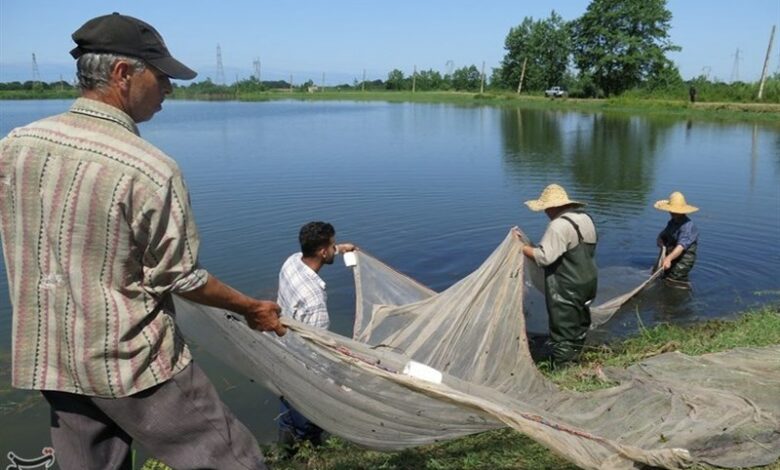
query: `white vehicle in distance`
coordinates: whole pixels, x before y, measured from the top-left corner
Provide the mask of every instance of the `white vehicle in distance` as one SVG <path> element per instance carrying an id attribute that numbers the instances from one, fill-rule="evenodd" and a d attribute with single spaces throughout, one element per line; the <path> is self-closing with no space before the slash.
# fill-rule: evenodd
<path id="1" fill-rule="evenodd" d="M 554 86 L 544 92 L 545 96 L 547 97 L 558 98 L 565 97 L 567 93 L 567 92 L 560 87 L 558 86 Z"/>

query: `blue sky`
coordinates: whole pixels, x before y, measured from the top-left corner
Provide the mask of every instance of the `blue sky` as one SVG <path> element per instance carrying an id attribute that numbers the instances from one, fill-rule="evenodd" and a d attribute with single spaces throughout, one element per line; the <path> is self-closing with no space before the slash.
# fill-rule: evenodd
<path id="1" fill-rule="evenodd" d="M 60 0 L 0 0 L 0 81 L 29 80 L 32 76 L 32 56 L 35 52 L 42 81 L 72 80 L 75 66 L 67 53 L 73 45 L 69 35 L 89 18 L 116 11 L 141 18 L 159 29 L 174 55 L 199 73 L 197 80 L 216 77 L 216 48 L 219 43 L 227 82 L 252 75 L 254 59 L 260 59 L 263 79 L 293 79 L 297 84 L 310 78 L 319 83 L 324 72 L 328 86 L 361 78 L 364 68 L 368 79 L 383 78 L 395 67 L 409 74 L 414 68 L 447 71 L 449 60 L 456 67 L 486 63 L 486 71 L 498 66 L 505 52 L 502 44 L 510 28 L 529 16 L 538 19 L 547 18 L 553 9 L 567 20 L 578 18 L 586 10 L 589 0 L 398 0 L 391 2 L 360 0 L 233 1 L 181 2 L 158 0 L 79 0 L 73 3 Z M 671 38 L 683 51 L 671 54 L 685 79 L 703 74 L 728 82 L 734 78 L 751 82 L 759 79 L 772 25 L 780 23 L 780 0 L 668 0 L 667 6 L 673 15 Z M 769 73 L 778 72 L 780 31 L 776 32 Z M 735 69 L 737 48 L 740 58 Z"/>

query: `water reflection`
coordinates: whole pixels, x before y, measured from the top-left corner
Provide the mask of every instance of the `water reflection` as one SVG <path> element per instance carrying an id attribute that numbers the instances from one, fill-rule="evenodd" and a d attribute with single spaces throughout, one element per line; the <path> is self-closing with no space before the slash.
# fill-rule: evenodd
<path id="1" fill-rule="evenodd" d="M 590 117 L 590 126 L 582 126 L 581 131 L 576 133 L 571 146 L 573 180 L 580 186 L 590 189 L 591 197 L 594 202 L 607 206 L 614 202 L 621 204 L 624 210 L 641 211 L 649 202 L 648 195 L 654 186 L 656 157 L 673 123 L 637 117 L 629 117 L 597 114 Z"/>
<path id="2" fill-rule="evenodd" d="M 570 182 L 575 194 L 583 194 L 595 204 L 597 210 L 619 204 L 624 211 L 640 212 L 649 202 L 648 195 L 654 186 L 656 156 L 675 125 L 675 121 L 599 113 L 593 114 L 515 109 L 506 109 L 502 114 L 501 125 L 507 171 L 526 181 L 529 176 L 537 175 L 546 181 L 561 180 Z"/>
<path id="3" fill-rule="evenodd" d="M 778 176 L 780 176 L 780 132 L 775 135 L 775 144 L 774 148 L 775 148 L 774 156 L 773 160 L 775 164 L 775 170 Z"/>
<path id="4" fill-rule="evenodd" d="M 564 140 L 561 118 L 564 114 L 554 111 L 545 111 L 505 108 L 501 114 L 501 125 L 504 153 L 508 171 L 522 176 L 543 171 L 557 173 L 564 163 L 563 154 Z"/>
<path id="5" fill-rule="evenodd" d="M 240 290 L 273 299 L 280 265 L 296 247 L 297 229 L 308 220 L 323 219 L 334 223 L 340 234 L 403 272 L 438 290 L 448 287 L 478 267 L 515 222 L 536 240 L 547 225 L 546 217 L 526 210 L 519 202 L 537 196 L 545 185 L 556 180 L 571 190 L 572 196 L 589 202 L 601 236 L 597 253 L 605 287 L 633 287 L 656 258 L 655 236 L 666 223 L 666 216 L 652 208 L 652 202 L 679 188 L 702 209 L 695 219 L 702 235 L 699 260 L 691 275 L 695 291 L 681 292 L 656 285 L 620 311 L 602 333 L 635 334 L 639 320 L 648 327 L 659 321 L 686 322 L 727 316 L 753 305 L 779 301 L 780 253 L 780 134 L 776 125 L 732 124 L 560 111 L 442 105 L 332 102 L 203 103 L 166 101 L 166 110 L 142 126 L 142 135 L 177 159 L 187 179 L 202 240 L 201 261 L 211 271 Z M 198 360 L 219 388 L 228 406 L 241 416 L 263 443 L 275 439 L 276 398 L 245 382 L 218 361 L 196 350 Z M 0 441 L 21 452 L 39 452 L 42 436 L 48 436 L 47 407 L 26 405 L 31 392 L 15 391 L 0 396 Z M 349 332 L 355 307 L 351 273 L 343 267 L 325 273 L 334 330 Z M 67 109 L 71 102 L 4 102 L 0 108 L 0 136 L 11 128 Z M 0 257 L 0 383 L 8 385 L 11 313 L 3 262 Z M 527 319 L 533 331 L 546 331 L 544 299 L 536 298 L 542 317 Z M 21 408 L 3 415 L 4 404 Z"/>
<path id="6" fill-rule="evenodd" d="M 755 187 L 755 176 L 758 157 L 758 125 L 754 123 L 752 131 L 751 149 L 750 180 L 750 186 L 751 190 Z"/>

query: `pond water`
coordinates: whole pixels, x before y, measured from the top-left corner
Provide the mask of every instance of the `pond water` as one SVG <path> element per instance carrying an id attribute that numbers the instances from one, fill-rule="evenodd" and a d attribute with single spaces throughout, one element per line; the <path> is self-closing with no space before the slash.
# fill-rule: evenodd
<path id="1" fill-rule="evenodd" d="M 201 263 L 212 273 L 250 295 L 275 299 L 278 269 L 289 254 L 297 250 L 297 229 L 311 219 L 333 222 L 339 240 L 353 242 L 403 272 L 440 291 L 475 270 L 516 224 L 537 241 L 547 225 L 546 215 L 529 211 L 521 202 L 538 197 L 542 188 L 553 181 L 564 185 L 572 198 L 587 202 L 600 236 L 597 254 L 604 290 L 619 290 L 645 274 L 656 258 L 655 238 L 669 217 L 651 206 L 677 189 L 702 210 L 691 216 L 700 229 L 698 260 L 691 276 L 694 288 L 690 293 L 655 285 L 624 307 L 597 335 L 618 336 L 634 333 L 640 320 L 644 325 L 730 317 L 747 308 L 780 300 L 780 129 L 775 125 L 705 122 L 662 117 L 450 105 L 291 101 L 254 103 L 167 102 L 154 120 L 139 126 L 144 137 L 178 160 L 186 178 L 202 240 Z M 10 451 L 35 457 L 48 442 L 48 410 L 35 392 L 10 391 L 11 308 L 4 265 L 0 265 L 0 456 Z M 195 354 L 226 402 L 263 443 L 275 440 L 276 398 L 224 366 L 195 345 Z M 350 271 L 339 262 L 320 271 L 328 286 L 332 329 L 344 334 L 350 332 L 355 297 Z M 67 109 L 70 101 L 1 101 L 0 132 Z M 528 319 L 530 331 L 546 331 L 544 312 L 531 311 Z"/>

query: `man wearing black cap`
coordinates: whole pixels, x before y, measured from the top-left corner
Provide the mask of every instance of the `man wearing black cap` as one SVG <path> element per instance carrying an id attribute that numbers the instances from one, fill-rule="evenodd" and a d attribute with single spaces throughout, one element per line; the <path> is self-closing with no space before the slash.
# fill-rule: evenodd
<path id="1" fill-rule="evenodd" d="M 250 298 L 225 285 L 198 264 L 199 239 L 183 178 L 176 162 L 140 137 L 136 124 L 152 118 L 171 89 L 170 79 L 193 79 L 196 73 L 172 57 L 158 32 L 145 22 L 116 13 L 91 19 L 73 34 L 81 95 L 67 112 L 13 130 L 0 144 L 0 227 L 13 308 L 13 387 L 42 391 L 52 410 L 51 435 L 60 469 L 131 468 L 130 447 L 133 440 L 173 468 L 265 468 L 255 438 L 221 402 L 214 388 L 195 363 L 176 326 L 172 294 L 203 304 L 229 309 L 244 316 L 252 328 L 284 334 L 277 303 Z"/>

